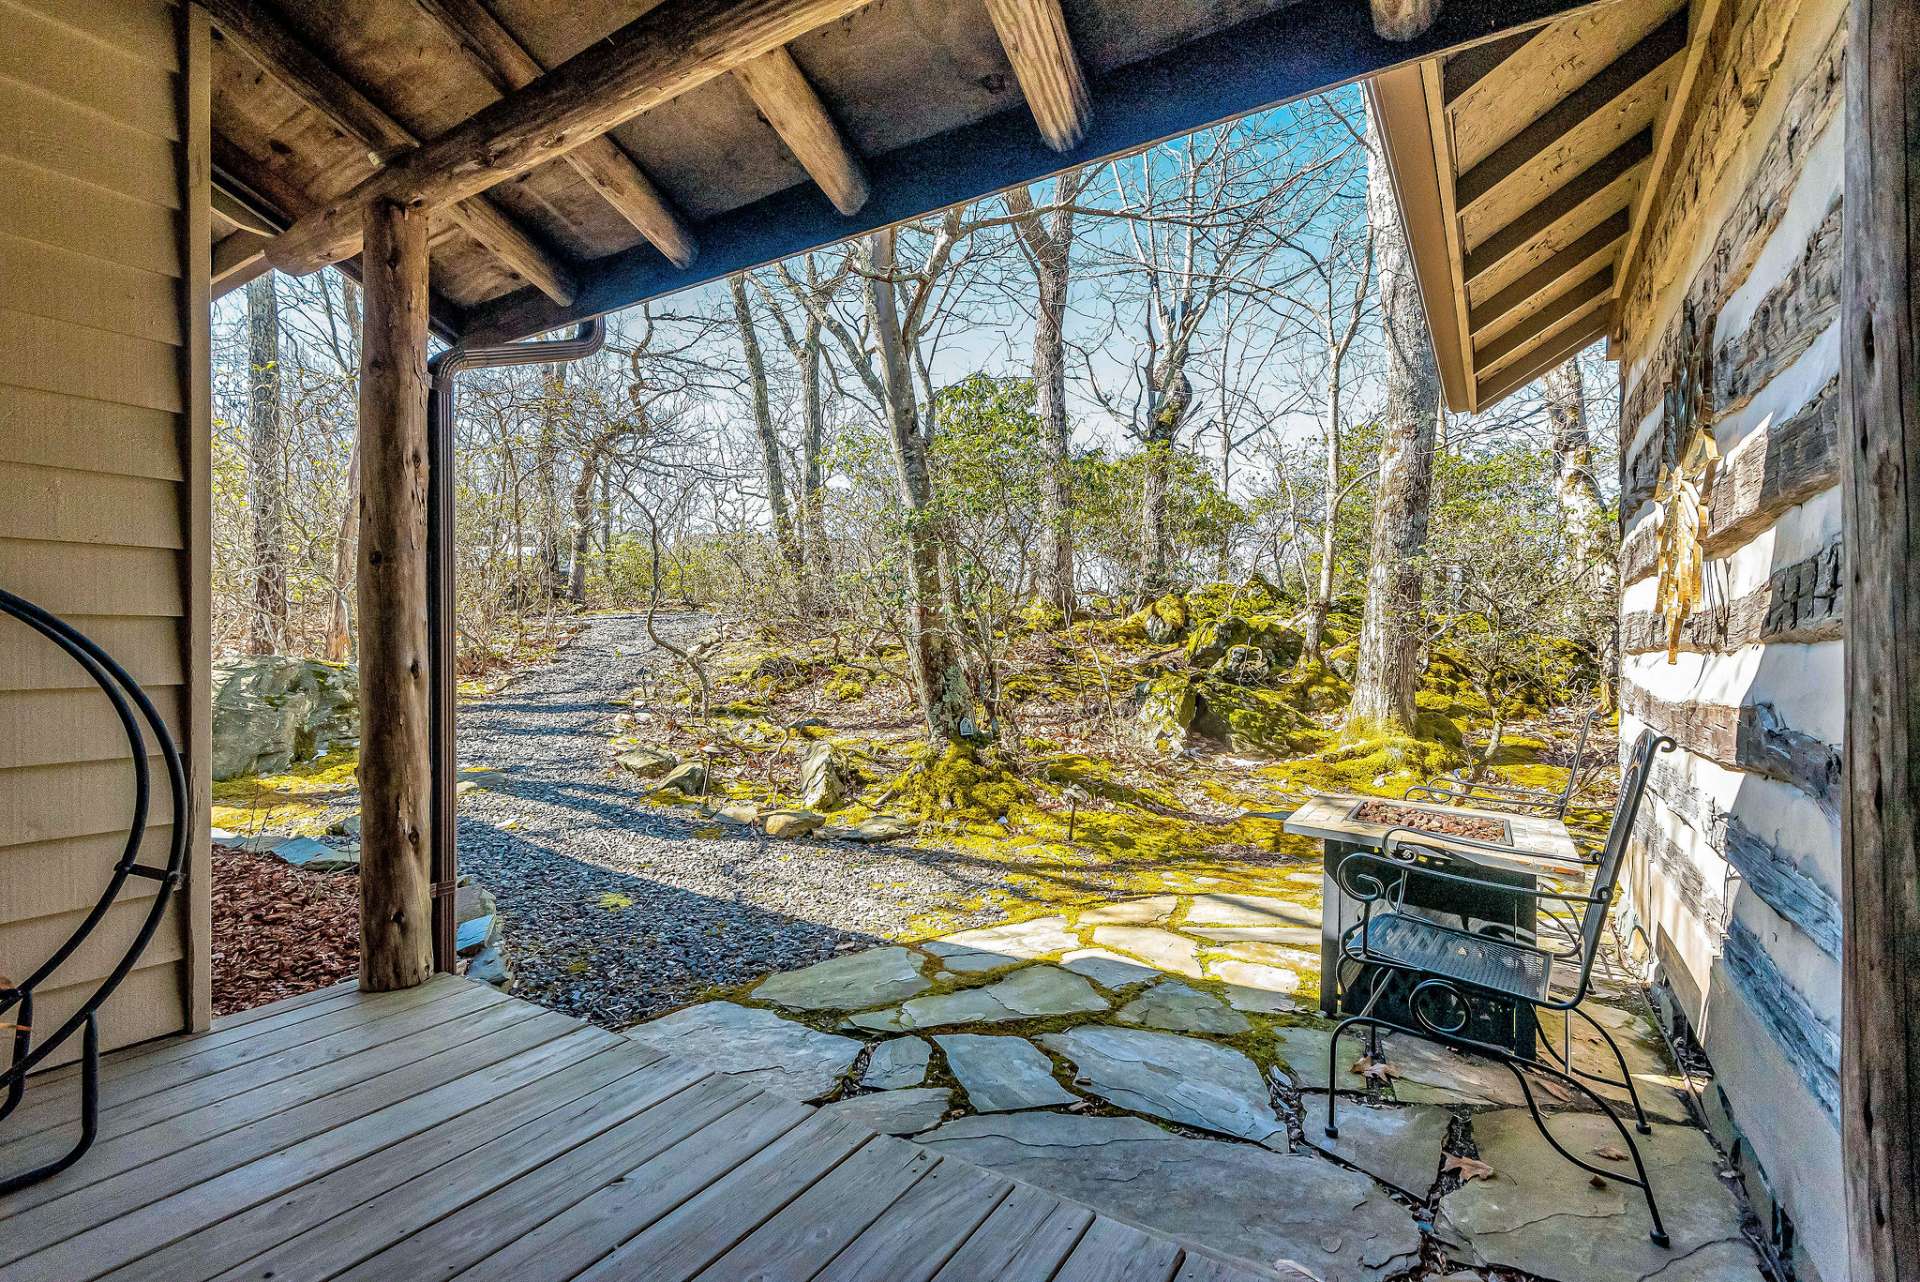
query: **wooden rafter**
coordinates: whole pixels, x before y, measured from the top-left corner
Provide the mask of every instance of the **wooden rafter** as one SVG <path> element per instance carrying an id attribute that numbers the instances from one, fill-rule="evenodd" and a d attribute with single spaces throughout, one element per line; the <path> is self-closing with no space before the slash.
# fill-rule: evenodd
<path id="1" fill-rule="evenodd" d="M 319 57 L 279 19 L 254 0 L 199 0 L 223 36 L 299 99 L 368 149 L 370 164 L 379 167 L 389 155 L 403 154 L 419 141 L 357 87 Z M 570 303 L 579 291 L 572 271 L 495 207 L 482 200 L 470 200 L 448 207 L 446 216 L 512 270 L 561 306 Z M 266 242 L 269 259 L 273 241 Z"/>
<path id="2" fill-rule="evenodd" d="M 1466 255 L 1464 271 L 1468 285 L 1498 267 L 1506 258 L 1531 244 L 1577 212 L 1583 205 L 1632 177 L 1652 153 L 1652 134 L 1643 129 L 1560 187 L 1555 192 L 1490 235 Z"/>
<path id="3" fill-rule="evenodd" d="M 787 48 L 777 47 L 736 67 L 732 73 L 769 125 L 842 215 L 853 215 L 865 204 L 871 190 L 863 165 Z"/>
<path id="4" fill-rule="evenodd" d="M 299 218 L 270 248 L 269 256 L 280 269 L 301 275 L 352 255 L 359 247 L 364 211 L 377 201 L 392 200 L 430 209 L 472 197 L 517 174 L 562 155 L 634 117 L 863 6 L 868 0 L 680 0 L 663 4 L 451 130 L 401 156 L 345 194 Z"/>
<path id="5" fill-rule="evenodd" d="M 1516 366 L 1476 380 L 1476 403 L 1482 406 L 1490 405 L 1531 382 L 1547 371 L 1586 347 L 1604 332 L 1604 317 L 1597 315 L 1567 333 L 1548 342 L 1531 353 L 1525 361 Z"/>
<path id="6" fill-rule="evenodd" d="M 697 244 L 676 211 L 641 168 L 609 137 L 598 137 L 563 157 L 578 175 L 676 266 L 687 267 L 696 258 Z M 524 87 L 546 70 L 479 0 L 412 0 L 415 5 L 458 41 L 472 65 L 490 80 L 503 95 Z"/>
<path id="7" fill-rule="evenodd" d="M 1044 140 L 1054 151 L 1067 152 L 1078 146 L 1086 136 L 1092 98 L 1058 0 L 986 0 L 987 11 Z"/>
<path id="8" fill-rule="evenodd" d="M 1620 209 L 1610 216 L 1507 286 L 1470 309 L 1470 328 L 1475 335 L 1484 333 L 1514 312 L 1566 279 L 1591 267 L 1600 256 L 1611 252 L 1627 235 L 1630 217 L 1628 210 Z"/>
<path id="9" fill-rule="evenodd" d="M 1548 28 L 1536 27 L 1512 33 L 1474 46 L 1444 60 L 1442 75 L 1442 103 L 1448 107 Z"/>
<path id="10" fill-rule="evenodd" d="M 1464 211 L 1525 168 L 1609 104 L 1636 92 L 1645 81 L 1663 72 L 1670 61 L 1684 49 L 1688 19 L 1684 7 L 1614 60 L 1613 62 L 1459 177 L 1456 188 L 1459 205 Z"/>
<path id="11" fill-rule="evenodd" d="M 1614 280 L 1611 263 L 1592 274 L 1553 299 L 1532 316 L 1474 351 L 1479 370 L 1492 373 L 1536 344 L 1550 337 L 1557 328 L 1579 314 L 1596 306 L 1609 295 Z"/>

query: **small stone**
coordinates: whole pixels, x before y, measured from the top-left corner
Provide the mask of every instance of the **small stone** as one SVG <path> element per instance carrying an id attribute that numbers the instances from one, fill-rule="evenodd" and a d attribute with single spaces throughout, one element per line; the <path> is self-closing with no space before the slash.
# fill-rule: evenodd
<path id="1" fill-rule="evenodd" d="M 995 1023 L 1058 1015 L 1107 1011 L 1109 1005 L 1082 977 L 1052 966 L 1029 966 L 990 986 L 918 997 L 900 1006 L 900 1020 L 907 1028 L 929 1028 L 959 1024 Z"/>
<path id="2" fill-rule="evenodd" d="M 1137 957 L 1162 971 L 1194 978 L 1202 978 L 1202 969 L 1198 959 L 1198 946 L 1195 941 L 1170 931 L 1154 927 L 1116 925 L 1096 927 L 1093 937 L 1096 943 Z"/>
<path id="3" fill-rule="evenodd" d="M 677 792 L 685 796 L 703 796 L 708 787 L 708 773 L 703 763 L 690 761 L 680 764 L 665 775 L 656 787 L 656 791 L 667 792 Z"/>
<path id="4" fill-rule="evenodd" d="M 692 1006 L 627 1030 L 627 1036 L 739 1078 L 751 1085 L 801 1101 L 813 1100 L 833 1092 L 863 1047 L 858 1040 L 818 1031 L 764 1010 L 717 1000 Z"/>
<path id="5" fill-rule="evenodd" d="M 1452 1120 L 1447 1110 L 1432 1106 L 1373 1107 L 1354 1102 L 1341 1101 L 1335 1114 L 1339 1137 L 1325 1136 L 1326 1101 L 1323 1095 L 1304 1106 L 1303 1128 L 1307 1141 L 1417 1199 L 1423 1199 L 1438 1179 L 1442 1148 Z"/>
<path id="6" fill-rule="evenodd" d="M 469 963 L 465 973 L 468 978 L 503 989 L 512 983 L 512 974 L 503 950 L 496 945 L 483 948 Z"/>
<path id="7" fill-rule="evenodd" d="M 715 817 L 740 825 L 755 826 L 759 823 L 762 813 L 761 809 L 756 803 L 736 801 L 720 806 L 715 812 Z"/>
<path id="8" fill-rule="evenodd" d="M 1293 972 L 1282 968 L 1229 960 L 1209 963 L 1208 973 L 1225 985 L 1226 1002 L 1236 1010 L 1255 1013 L 1279 1014 L 1298 1009 L 1292 995 L 1299 990 L 1300 978 Z"/>
<path id="9" fill-rule="evenodd" d="M 824 817 L 811 811 L 801 810 L 782 810 L 769 813 L 764 817 L 763 826 L 768 836 L 781 839 L 794 839 L 806 836 L 819 829 L 825 822 Z"/>
<path id="10" fill-rule="evenodd" d="M 801 791 L 803 804 L 811 810 L 829 811 L 839 808 L 845 801 L 849 792 L 849 778 L 846 766 L 829 742 L 820 739 L 809 746 L 801 764 Z"/>
<path id="11" fill-rule="evenodd" d="M 822 834 L 832 839 L 867 844 L 878 844 L 900 840 L 913 835 L 918 830 L 917 825 L 902 819 L 884 815 L 871 818 L 851 826 L 841 825 L 831 825 Z"/>
<path id="12" fill-rule="evenodd" d="M 496 916 L 489 914 L 459 924 L 456 933 L 456 951 L 463 956 L 469 956 L 478 952 L 486 943 L 494 928 Z"/>
<path id="13" fill-rule="evenodd" d="M 638 748 L 623 752 L 616 756 L 615 761 L 621 768 L 642 778 L 651 779 L 660 778 L 670 773 L 679 763 L 678 758 L 668 752 L 646 748 Z"/>
<path id="14" fill-rule="evenodd" d="M 1291 924 L 1319 927 L 1320 912 L 1284 899 L 1261 896 L 1211 893 L 1195 896 L 1185 919 L 1185 927 L 1270 927 Z"/>
<path id="15" fill-rule="evenodd" d="M 905 1036 L 887 1039 L 873 1046 L 867 1067 L 860 1080 L 862 1085 L 875 1090 L 894 1090 L 919 1086 L 925 1079 L 931 1054 L 931 1046 L 920 1037 Z"/>
<path id="16" fill-rule="evenodd" d="M 1090 979 L 1101 987 L 1111 990 L 1121 989 L 1158 978 L 1160 973 L 1141 962 L 1096 948 L 1076 950 L 1062 955 L 1061 966 Z"/>
<path id="17" fill-rule="evenodd" d="M 881 1134 L 901 1136 L 913 1135 L 937 1125 L 943 1120 L 951 1105 L 951 1091 L 945 1088 L 920 1088 L 859 1095 L 824 1106 L 823 1111 Z"/>
<path id="18" fill-rule="evenodd" d="M 1171 1031 L 1231 1035 L 1247 1031 L 1251 1026 L 1244 1017 L 1227 1008 L 1218 998 L 1177 981 L 1168 980 L 1160 983 L 1119 1010 L 1116 1017 L 1122 1022 Z"/>
<path id="19" fill-rule="evenodd" d="M 858 1029 L 872 1032 L 899 1033 L 906 1031 L 907 1025 L 903 1022 L 898 1007 L 856 1013 L 841 1021 L 840 1027 Z"/>
<path id="20" fill-rule="evenodd" d="M 801 1010 L 856 1009 L 902 1000 L 930 988 L 932 983 L 921 974 L 922 958 L 902 946 L 886 946 L 835 957 L 803 969 L 771 975 L 751 992 L 755 999 Z"/>
<path id="21" fill-rule="evenodd" d="M 1077 1083 L 1120 1107 L 1260 1143 L 1284 1152 L 1290 1148 L 1286 1130 L 1273 1109 L 1264 1078 L 1252 1061 L 1238 1051 L 1210 1042 L 1163 1032 L 1090 1025 L 1040 1038 L 1043 1044 L 1074 1062 Z"/>
<path id="22" fill-rule="evenodd" d="M 939 958 L 949 971 L 972 973 L 997 969 L 1022 961 L 1029 961 L 1077 948 L 1080 940 L 1066 928 L 1065 918 L 1058 916 L 1049 916 L 960 932 L 925 944 L 926 950 Z"/>
<path id="23" fill-rule="evenodd" d="M 1102 905 L 1082 911 L 1078 916 L 1078 924 L 1083 928 L 1100 925 L 1148 925 L 1164 923 L 1178 907 L 1178 896 L 1164 895 L 1129 900 Z"/>
<path id="24" fill-rule="evenodd" d="M 953 1033 L 934 1038 L 946 1056 L 949 1069 L 967 1092 L 969 1105 L 977 1112 L 999 1112 L 1072 1103 L 1077 1099 L 1054 1079 L 1052 1061 L 1029 1042 L 1019 1037 Z"/>

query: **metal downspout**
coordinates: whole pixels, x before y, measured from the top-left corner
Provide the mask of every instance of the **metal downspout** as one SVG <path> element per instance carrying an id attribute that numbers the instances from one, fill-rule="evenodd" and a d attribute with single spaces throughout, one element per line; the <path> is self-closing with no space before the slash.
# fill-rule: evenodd
<path id="1" fill-rule="evenodd" d="M 429 360 L 427 539 L 430 752 L 432 923 L 435 971 L 450 973 L 455 969 L 455 889 L 457 858 L 454 602 L 453 550 L 455 546 L 454 463 L 454 394 L 457 375 L 466 369 L 569 363 L 597 353 L 604 344 L 608 328 L 603 317 L 583 322 L 573 337 L 557 340 L 479 345 L 456 344 Z"/>

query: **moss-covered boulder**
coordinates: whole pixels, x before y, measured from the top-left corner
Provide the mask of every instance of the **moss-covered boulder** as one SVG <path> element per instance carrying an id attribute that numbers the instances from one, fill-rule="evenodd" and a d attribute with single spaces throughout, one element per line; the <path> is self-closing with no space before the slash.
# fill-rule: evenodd
<path id="1" fill-rule="evenodd" d="M 1224 680 L 1209 680 L 1199 683 L 1194 691 L 1195 707 L 1191 730 L 1241 753 L 1283 756 L 1301 751 L 1317 737 L 1318 727 L 1292 700 L 1279 692 L 1233 684 Z"/>
<path id="2" fill-rule="evenodd" d="M 1142 635 L 1153 644 L 1169 644 L 1180 639 L 1189 627 L 1190 617 L 1185 599 L 1181 595 L 1170 593 L 1148 604 L 1127 619 L 1125 625 L 1126 630 Z"/>
<path id="3" fill-rule="evenodd" d="M 845 803 L 854 787 L 853 777 L 844 758 L 829 741 L 816 740 L 809 747 L 802 760 L 800 777 L 802 804 L 812 810 L 829 811 L 837 809 Z"/>
<path id="4" fill-rule="evenodd" d="M 1247 621 L 1237 616 L 1229 615 L 1201 622 L 1191 628 L 1186 643 L 1189 661 L 1195 668 L 1209 668 L 1223 660 L 1232 648 L 1247 644 L 1251 631 Z"/>
<path id="5" fill-rule="evenodd" d="M 1138 709 L 1137 719 L 1150 746 L 1159 751 L 1177 750 L 1185 745 L 1188 731 L 1194 720 L 1197 706 L 1194 684 L 1190 678 L 1180 675 L 1169 675 L 1141 683 L 1134 692 L 1134 701 Z"/>
<path id="6" fill-rule="evenodd" d="M 1255 645 L 1234 645 L 1216 665 L 1216 670 L 1228 681 L 1242 685 L 1263 685 L 1272 674 L 1272 666 L 1265 651 Z"/>
<path id="7" fill-rule="evenodd" d="M 359 735 L 358 681 L 352 665 L 266 654 L 223 661 L 213 667 L 211 767 L 214 780 L 274 774 L 325 755 L 334 745 L 354 745 Z"/>

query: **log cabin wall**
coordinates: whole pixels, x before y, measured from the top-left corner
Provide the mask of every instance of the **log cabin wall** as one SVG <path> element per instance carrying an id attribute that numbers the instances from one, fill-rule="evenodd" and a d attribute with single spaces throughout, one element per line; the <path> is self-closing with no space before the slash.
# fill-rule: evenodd
<path id="1" fill-rule="evenodd" d="M 102 1011 L 102 1039 L 111 1047 L 208 1022 L 207 671 L 208 104 L 204 21 L 162 0 L 0 0 L 0 340 L 0 584 L 70 620 L 116 656 L 145 687 L 181 742 L 199 805 L 191 821 L 170 813 L 159 758 L 145 863 L 162 863 L 174 822 L 196 824 L 188 882 L 138 964 Z M 22 625 L 0 618 L 0 974 L 21 978 L 47 959 L 95 901 L 124 843 L 134 798 L 126 744 L 109 702 L 77 666 Z M 49 1029 L 65 1018 L 122 956 L 157 884 L 136 877 L 86 944 L 37 994 L 36 1025 Z"/>
<path id="2" fill-rule="evenodd" d="M 1627 919 L 1655 961 L 1670 1018 L 1692 1030 L 1715 1069 L 1707 1104 L 1767 1218 L 1768 1197 L 1792 1227 L 1788 1252 L 1803 1276 L 1841 1282 L 1847 1254 L 1837 1115 L 1840 1005 L 1840 770 L 1844 704 L 1841 512 L 1836 444 L 1845 32 L 1843 0 L 1722 0 L 1693 6 L 1707 44 L 1675 141 L 1669 179 L 1644 226 L 1646 260 L 1622 294 L 1615 332 L 1622 382 L 1622 741 L 1649 725 L 1675 736 L 1680 749 L 1660 763 L 1631 847 Z M 1654 486 L 1687 443 L 1665 400 L 1687 355 L 1688 312 L 1704 356 L 1705 410 L 1722 454 L 1706 527 L 1704 596 L 1684 625 L 1673 662 L 1656 607 Z"/>

